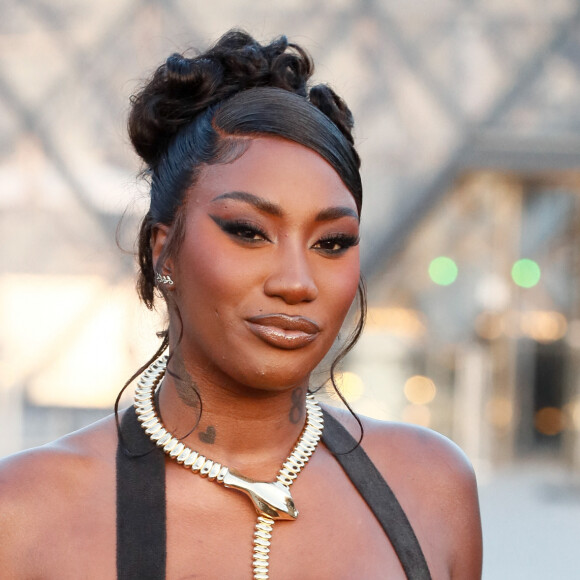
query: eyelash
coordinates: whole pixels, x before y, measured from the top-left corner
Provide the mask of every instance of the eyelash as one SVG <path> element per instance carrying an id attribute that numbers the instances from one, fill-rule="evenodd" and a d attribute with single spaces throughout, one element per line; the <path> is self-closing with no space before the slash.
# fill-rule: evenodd
<path id="1" fill-rule="evenodd" d="M 338 256 L 343 254 L 350 248 L 359 244 L 359 237 L 354 235 L 346 234 L 332 234 L 323 237 L 314 244 L 314 247 L 324 244 L 328 247 L 324 248 L 320 247 L 319 249 L 326 254 L 332 256 Z M 337 246 L 335 245 L 341 246 L 337 249 L 327 246 Z"/>
<path id="2" fill-rule="evenodd" d="M 265 231 L 252 222 L 241 220 L 225 220 L 215 216 L 211 216 L 214 221 L 224 232 L 240 241 L 244 243 L 253 244 L 265 241 L 270 241 Z M 359 244 L 359 236 L 341 233 L 330 234 L 319 239 L 312 247 L 320 251 L 328 256 L 340 256 L 350 248 Z M 339 245 L 338 249 L 333 247 Z M 259 236 L 258 240 L 255 236 Z"/>
<path id="3" fill-rule="evenodd" d="M 260 228 L 253 223 L 242 220 L 235 220 L 231 221 L 222 219 L 215 216 L 211 216 L 218 226 L 226 233 L 246 243 L 257 243 L 263 241 L 270 241 L 264 230 Z M 260 236 L 261 239 L 256 239 L 256 236 Z M 250 236 L 244 235 L 245 234 L 250 234 Z"/>

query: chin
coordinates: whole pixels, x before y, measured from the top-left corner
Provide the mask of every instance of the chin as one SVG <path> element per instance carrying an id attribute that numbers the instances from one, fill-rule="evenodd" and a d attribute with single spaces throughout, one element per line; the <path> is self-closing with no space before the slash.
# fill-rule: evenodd
<path id="1" fill-rule="evenodd" d="M 255 390 L 273 392 L 280 392 L 300 386 L 307 386 L 310 376 L 316 365 L 307 365 L 301 364 L 289 366 L 284 364 L 272 365 L 262 365 L 257 368 L 253 369 L 246 368 L 240 382 Z"/>

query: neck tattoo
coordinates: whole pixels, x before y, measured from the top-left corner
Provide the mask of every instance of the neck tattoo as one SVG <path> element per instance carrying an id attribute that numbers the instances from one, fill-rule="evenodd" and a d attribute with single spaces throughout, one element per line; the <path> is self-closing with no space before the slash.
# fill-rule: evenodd
<path id="1" fill-rule="evenodd" d="M 267 580 L 269 576 L 269 561 L 270 541 L 275 520 L 294 520 L 298 515 L 289 488 L 316 449 L 323 430 L 323 420 L 321 408 L 311 393 L 306 395 L 306 423 L 301 435 L 293 450 L 284 462 L 274 482 L 262 482 L 253 480 L 196 452 L 187 447 L 169 432 L 163 425 L 156 411 L 154 399 L 155 390 L 165 374 L 168 355 L 162 355 L 140 376 L 135 393 L 135 405 L 136 413 L 142 427 L 153 442 L 178 463 L 207 479 L 244 493 L 251 499 L 258 515 L 254 536 L 253 561 L 254 580 Z"/>

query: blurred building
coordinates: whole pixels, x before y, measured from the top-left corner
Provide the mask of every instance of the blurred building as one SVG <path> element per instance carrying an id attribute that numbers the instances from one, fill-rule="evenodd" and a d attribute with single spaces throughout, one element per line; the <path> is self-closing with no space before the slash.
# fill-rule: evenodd
<path id="1" fill-rule="evenodd" d="M 7 0 L 0 25 L 0 417 L 9 434 L 0 441 L 0 455 L 49 440 L 109 412 L 119 388 L 154 350 L 163 315 L 151 316 L 138 305 L 134 289 L 132 241 L 146 190 L 135 176 L 140 168 L 128 145 L 124 124 L 130 94 L 168 53 L 192 46 L 202 48 L 232 26 L 241 26 L 265 41 L 282 32 L 310 49 L 318 66 L 316 80 L 331 82 L 354 110 L 365 185 L 363 264 L 369 288 L 369 322 L 361 343 L 346 361 L 342 382 L 345 395 L 360 412 L 382 418 L 409 421 L 435 428 L 453 438 L 483 467 L 533 453 L 549 453 L 580 469 L 580 228 L 580 9 L 576 1 L 408 1 L 241 3 L 218 0 L 209 8 L 196 2 Z M 120 243 L 130 252 L 120 252 L 115 241 L 116 225 L 124 214 Z"/>

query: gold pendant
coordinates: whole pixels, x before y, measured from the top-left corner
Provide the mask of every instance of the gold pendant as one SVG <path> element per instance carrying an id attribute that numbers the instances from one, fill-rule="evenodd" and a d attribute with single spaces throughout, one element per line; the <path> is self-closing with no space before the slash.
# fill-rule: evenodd
<path id="1" fill-rule="evenodd" d="M 253 480 L 242 475 L 230 468 L 224 477 L 222 482 L 225 487 L 236 489 L 248 495 L 253 503 L 258 515 L 268 517 L 274 520 L 294 520 L 298 516 L 298 512 L 295 507 L 293 499 L 287 486 L 278 481 L 272 482 L 262 482 Z"/>

